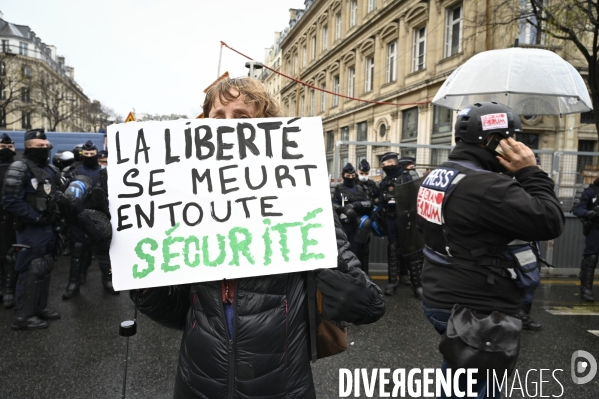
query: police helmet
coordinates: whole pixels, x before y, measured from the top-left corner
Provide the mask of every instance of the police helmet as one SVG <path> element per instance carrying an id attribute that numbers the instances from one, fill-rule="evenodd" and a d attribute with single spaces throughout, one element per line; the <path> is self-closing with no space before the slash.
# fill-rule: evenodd
<path id="1" fill-rule="evenodd" d="M 91 179 L 87 176 L 81 175 L 76 175 L 65 191 L 65 196 L 70 199 L 78 198 L 83 200 L 92 187 L 92 183 Z"/>
<path id="2" fill-rule="evenodd" d="M 60 150 L 54 155 L 51 163 L 62 171 L 63 170 L 67 167 L 73 164 L 74 160 L 74 154 L 70 151 L 66 150 Z"/>
<path id="3" fill-rule="evenodd" d="M 82 150 L 84 145 L 83 143 L 75 146 L 72 151 L 74 155 L 74 158 L 75 162 L 81 162 L 82 160 Z"/>
<path id="4" fill-rule="evenodd" d="M 466 107 L 459 112 L 457 118 L 455 126 L 455 136 L 456 142 L 461 141 L 474 144 L 486 144 L 488 135 L 495 134 L 499 134 L 504 138 L 515 137 L 515 133 L 523 131 L 519 115 L 510 108 L 505 105 L 494 102 L 479 102 Z"/>

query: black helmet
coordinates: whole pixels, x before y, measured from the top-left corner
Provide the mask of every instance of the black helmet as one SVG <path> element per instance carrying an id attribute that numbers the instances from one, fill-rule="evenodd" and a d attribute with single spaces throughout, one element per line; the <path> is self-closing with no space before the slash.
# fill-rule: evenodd
<path id="1" fill-rule="evenodd" d="M 510 108 L 505 105 L 494 102 L 480 102 L 466 107 L 459 112 L 455 126 L 455 136 L 456 142 L 461 141 L 476 144 L 485 144 L 490 134 L 499 134 L 505 138 L 511 137 L 515 137 L 515 133 L 523 131 L 519 115 Z"/>
<path id="2" fill-rule="evenodd" d="M 84 145 L 83 143 L 75 146 L 72 151 L 74 155 L 74 158 L 76 162 L 82 162 L 82 150 Z"/>
<path id="3" fill-rule="evenodd" d="M 67 150 L 63 150 L 59 151 L 54 155 L 51 163 L 62 171 L 63 170 L 74 163 L 74 156 L 72 152 Z"/>

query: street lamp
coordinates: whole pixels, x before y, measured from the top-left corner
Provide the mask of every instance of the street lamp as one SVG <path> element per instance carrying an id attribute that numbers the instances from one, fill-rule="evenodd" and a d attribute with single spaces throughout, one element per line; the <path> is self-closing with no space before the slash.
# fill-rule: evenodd
<path id="1" fill-rule="evenodd" d="M 245 63 L 245 67 L 248 68 L 249 68 L 248 76 L 254 78 L 256 78 L 255 71 L 257 69 L 261 69 L 263 68 L 263 64 L 261 62 L 257 61 L 250 61 Z"/>

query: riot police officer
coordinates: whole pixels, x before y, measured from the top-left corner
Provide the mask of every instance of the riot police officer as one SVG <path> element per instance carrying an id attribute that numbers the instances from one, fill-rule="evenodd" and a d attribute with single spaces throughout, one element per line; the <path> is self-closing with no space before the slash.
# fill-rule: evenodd
<path id="1" fill-rule="evenodd" d="M 108 151 L 106 150 L 101 150 L 98 154 L 98 161 L 100 165 L 102 168 L 106 168 L 108 163 Z"/>
<path id="2" fill-rule="evenodd" d="M 60 150 L 53 156 L 52 160 L 52 164 L 58 168 L 61 172 L 70 166 L 75 162 L 74 154 L 70 151 Z"/>
<path id="3" fill-rule="evenodd" d="M 400 246 L 400 242 L 399 229 L 407 227 L 398 223 L 398 205 L 396 201 L 396 191 L 398 187 L 419 178 L 415 170 L 405 168 L 406 162 L 399 163 L 399 158 L 397 153 L 393 152 L 389 152 L 382 155 L 381 160 L 381 166 L 386 176 L 383 179 L 380 184 L 380 203 L 381 209 L 384 213 L 384 222 L 386 226 L 388 244 L 387 248 L 388 276 L 388 283 L 385 289 L 385 295 L 392 296 L 399 286 L 400 281 L 398 278 L 402 253 Z M 410 272 L 410 283 L 416 297 L 420 297 L 422 293 L 420 280 L 421 260 L 419 255 L 410 253 L 406 261 Z M 398 204 L 403 207 L 416 204 Z"/>
<path id="4" fill-rule="evenodd" d="M 54 222 L 56 217 L 56 207 L 53 199 L 59 183 L 59 170 L 49 163 L 49 144 L 43 129 L 33 129 L 24 134 L 25 148 L 23 159 L 12 163 L 6 172 L 2 198 L 3 206 L 14 215 L 17 244 L 20 249 L 16 256 L 15 270 L 18 274 L 16 290 L 15 319 L 10 328 L 18 330 L 28 330 L 45 328 L 49 325 L 43 320 L 51 320 L 60 318 L 59 314 L 47 308 L 47 304 L 53 260 L 51 255 L 54 250 L 55 240 Z"/>
<path id="5" fill-rule="evenodd" d="M 90 243 L 88 238 L 82 230 L 75 226 L 70 226 L 69 230 L 71 245 L 71 265 L 67 287 L 62 297 L 66 300 L 71 299 L 80 293 L 80 285 L 85 283 L 87 275 L 87 270 L 92 262 L 92 253 Z M 89 139 L 82 147 L 81 152 L 81 165 L 75 165 L 66 172 L 65 177 L 71 182 L 77 180 L 82 180 L 78 176 L 86 176 L 89 180 L 91 188 L 98 187 L 102 189 L 107 193 L 107 179 L 106 170 L 100 167 L 98 160 L 98 150 L 95 144 Z M 112 282 L 112 277 L 110 263 L 98 259 L 100 268 L 102 275 L 102 283 L 105 291 L 112 294 L 119 294 L 113 289 Z"/>
<path id="6" fill-rule="evenodd" d="M 469 308 L 482 317 L 496 311 L 511 315 L 518 313 L 524 299 L 524 290 L 540 282 L 538 270 L 538 253 L 531 243 L 558 237 L 563 230 L 564 218 L 560 203 L 554 192 L 554 184 L 547 174 L 537 167 L 533 153 L 527 146 L 512 139 L 515 133 L 521 131 L 520 117 L 506 105 L 483 101 L 464 108 L 458 115 L 455 127 L 456 146 L 449 155 L 449 160 L 433 171 L 422 182 L 418 196 L 418 214 L 421 219 L 425 242 L 422 278 L 424 293 L 423 307 L 426 317 L 440 334 L 444 333 L 454 305 Z M 486 389 L 486 379 L 475 376 L 478 382 L 473 388 L 482 398 Z M 466 387 L 466 378 L 460 378 L 459 389 Z M 501 173 L 510 172 L 514 178 Z M 444 359 L 443 369 L 449 366 Z M 452 368 L 462 366 L 454 364 Z"/>
<path id="7" fill-rule="evenodd" d="M 584 220 L 585 244 L 579 277 L 581 281 L 581 299 L 590 302 L 594 301 L 593 291 L 592 290 L 595 271 L 599 257 L 599 179 L 596 179 L 583 193 L 578 204 L 574 206 L 572 211 L 574 215 Z"/>
<path id="8" fill-rule="evenodd" d="M 333 207 L 340 216 L 343 229 L 347 236 L 351 246 L 351 251 L 356 255 L 363 251 L 362 247 L 368 245 L 369 234 L 372 230 L 370 218 L 368 216 L 372 209 L 372 203 L 368 197 L 366 191 L 362 185 L 357 184 L 356 172 L 352 164 L 348 163 L 344 167 L 342 171 L 343 182 L 336 186 L 333 196 Z M 367 273 L 368 263 L 361 266 L 366 268 L 365 273 Z"/>
<path id="9" fill-rule="evenodd" d="M 369 178 L 370 172 L 370 165 L 366 159 L 362 159 L 358 167 L 358 184 L 365 190 L 367 199 L 372 202 L 373 212 L 376 212 L 379 199 L 379 188 L 377 182 L 376 182 Z M 356 254 L 361 263 L 361 269 L 368 275 L 369 267 L 370 241 L 370 234 L 369 234 L 366 242 L 360 246 L 360 250 L 358 254 Z M 370 218 L 375 221 L 371 212 Z"/>
<path id="10" fill-rule="evenodd" d="M 0 294 L 4 303 L 4 307 L 8 309 L 14 307 L 14 297 L 16 281 L 16 276 L 14 268 L 14 262 L 7 261 L 7 255 L 13 244 L 17 243 L 14 228 L 14 216 L 0 204 Z M 0 189 L 3 185 L 8 167 L 14 162 L 15 150 L 14 141 L 5 132 L 0 139 Z"/>

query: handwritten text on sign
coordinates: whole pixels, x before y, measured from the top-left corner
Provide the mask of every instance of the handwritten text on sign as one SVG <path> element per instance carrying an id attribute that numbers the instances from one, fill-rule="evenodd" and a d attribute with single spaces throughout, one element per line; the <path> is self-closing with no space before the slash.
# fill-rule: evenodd
<path id="1" fill-rule="evenodd" d="M 188 120 L 119 124 L 108 128 L 109 158 L 109 197 L 113 228 L 113 237 L 110 253 L 112 262 L 114 287 L 119 290 L 303 271 L 336 266 L 337 251 L 323 142 L 322 123 L 320 118 L 225 120 L 219 119 Z"/>

